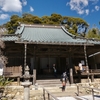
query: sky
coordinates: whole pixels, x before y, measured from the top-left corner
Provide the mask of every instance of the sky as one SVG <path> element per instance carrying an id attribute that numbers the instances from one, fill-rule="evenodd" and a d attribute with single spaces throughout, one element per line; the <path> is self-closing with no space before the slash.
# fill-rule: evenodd
<path id="1" fill-rule="evenodd" d="M 100 24 L 99 26 L 100 18 L 100 0 L 0 0 L 0 25 L 1 25 L 9 21 L 11 16 L 13 15 L 17 15 L 21 17 L 23 13 L 29 13 L 36 16 L 40 17 L 45 16 L 50 16 L 54 13 L 59 14 L 63 16 L 78 17 L 83 19 L 84 20 L 89 24 L 90 28 L 95 27 L 96 27 L 100 29 Z"/>

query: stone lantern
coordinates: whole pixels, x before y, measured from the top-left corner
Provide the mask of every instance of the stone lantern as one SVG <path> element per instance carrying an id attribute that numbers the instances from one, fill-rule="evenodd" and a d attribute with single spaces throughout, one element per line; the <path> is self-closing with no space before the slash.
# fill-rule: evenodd
<path id="1" fill-rule="evenodd" d="M 23 86 L 24 86 L 24 100 L 29 100 L 30 92 L 30 85 L 32 85 L 32 82 L 30 82 L 30 77 L 28 64 L 25 68 L 25 74 L 23 76 L 24 80 L 25 81 L 20 84 Z"/>

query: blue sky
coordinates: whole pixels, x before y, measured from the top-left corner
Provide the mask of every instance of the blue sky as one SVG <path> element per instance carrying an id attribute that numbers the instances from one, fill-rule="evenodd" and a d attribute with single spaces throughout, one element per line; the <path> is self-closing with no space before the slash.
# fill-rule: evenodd
<path id="1" fill-rule="evenodd" d="M 7 22 L 8 20 L 9 22 L 10 16 L 11 16 L 15 14 L 20 16 L 24 13 L 30 13 L 37 16 L 41 17 L 46 15 L 49 16 L 53 13 L 56 13 L 61 15 L 64 16 L 79 17 L 85 20 L 90 26 L 90 27 L 94 27 L 94 26 L 100 29 L 99 20 L 100 22 L 100 0 L 0 0 L 0 25 L 1 25 Z"/>

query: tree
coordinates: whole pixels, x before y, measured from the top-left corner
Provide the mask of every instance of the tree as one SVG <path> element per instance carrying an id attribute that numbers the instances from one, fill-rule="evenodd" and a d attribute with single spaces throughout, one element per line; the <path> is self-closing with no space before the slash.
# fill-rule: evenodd
<path id="1" fill-rule="evenodd" d="M 49 24 L 50 20 L 50 17 L 48 16 L 43 16 L 42 18 L 41 16 L 42 24 Z"/>
<path id="2" fill-rule="evenodd" d="M 15 33 L 16 30 L 19 25 L 19 23 L 20 17 L 18 15 L 14 15 L 12 16 L 11 16 L 10 20 L 7 24 L 6 22 L 6 27 L 8 31 L 8 34 L 12 34 Z"/>
<path id="3" fill-rule="evenodd" d="M 86 31 L 87 33 L 87 27 L 90 25 L 86 24 L 88 23 L 83 20 L 84 19 L 72 17 L 64 16 L 62 19 L 62 20 L 61 24 L 65 24 L 65 28 L 70 32 L 75 35 L 80 35 L 85 37 Z M 84 29 L 84 30 L 83 31 L 83 29 Z"/>
<path id="4" fill-rule="evenodd" d="M 21 16 L 23 17 L 18 17 L 20 16 L 16 15 L 11 16 L 10 20 L 7 24 L 6 22 L 6 26 L 8 30 L 8 34 L 16 33 L 14 32 L 16 31 L 18 24 L 19 26 L 19 21 L 20 23 L 29 24 L 40 24 L 55 25 L 65 25 L 65 27 L 67 30 L 68 31 L 75 35 L 77 35 L 81 34 L 82 36 L 86 36 L 85 35 L 87 31 L 88 26 L 87 21 L 86 23 L 83 19 L 79 18 L 72 17 L 66 16 L 61 16 L 60 14 L 56 14 L 56 13 L 51 14 L 51 16 L 44 16 L 40 18 L 41 17 L 35 16 L 34 15 L 27 13 L 25 13 Z M 84 30 L 84 31 L 81 30 L 85 29 Z"/>
<path id="5" fill-rule="evenodd" d="M 86 36 L 87 38 L 91 38 L 100 39 L 100 37 L 99 30 L 97 28 L 93 28 L 89 30 Z"/>
<path id="6" fill-rule="evenodd" d="M 25 14 L 22 14 L 22 18 L 21 23 L 29 24 L 33 24 L 33 18 L 34 20 L 33 15 L 27 13 L 23 13 Z"/>
<path id="7" fill-rule="evenodd" d="M 63 17 L 59 14 L 54 14 L 56 13 L 52 14 L 51 13 L 50 21 L 51 21 L 56 25 L 60 25 L 62 18 Z"/>
<path id="8" fill-rule="evenodd" d="M 33 23 L 36 24 L 41 24 L 42 22 L 41 18 L 40 18 L 36 16 L 35 18 L 34 16 Z"/>

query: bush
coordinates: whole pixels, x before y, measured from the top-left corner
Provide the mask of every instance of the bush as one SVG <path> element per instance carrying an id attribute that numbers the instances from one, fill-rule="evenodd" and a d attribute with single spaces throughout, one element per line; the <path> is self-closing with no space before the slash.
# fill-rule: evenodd
<path id="1" fill-rule="evenodd" d="M 0 87 L 4 87 L 8 85 L 10 85 L 10 83 L 14 80 L 9 80 L 9 78 L 7 78 L 0 76 Z"/>

